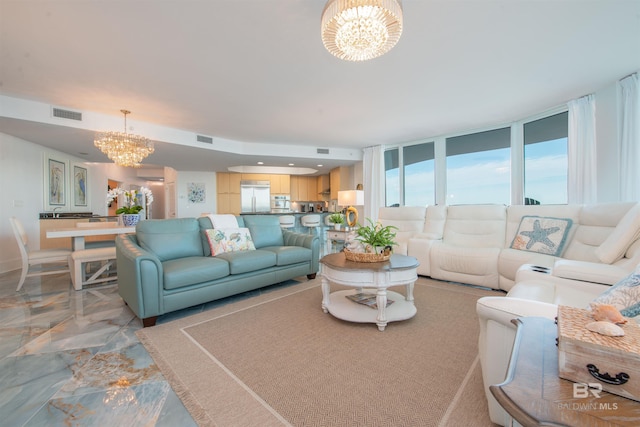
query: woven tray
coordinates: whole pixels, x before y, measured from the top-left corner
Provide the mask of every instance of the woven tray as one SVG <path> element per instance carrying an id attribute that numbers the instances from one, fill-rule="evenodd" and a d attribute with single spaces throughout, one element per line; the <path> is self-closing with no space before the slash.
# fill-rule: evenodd
<path id="1" fill-rule="evenodd" d="M 368 262 L 368 263 L 389 261 L 391 254 L 385 255 L 384 254 L 368 253 L 352 252 L 347 249 L 344 249 L 345 256 L 347 260 L 357 262 Z"/>

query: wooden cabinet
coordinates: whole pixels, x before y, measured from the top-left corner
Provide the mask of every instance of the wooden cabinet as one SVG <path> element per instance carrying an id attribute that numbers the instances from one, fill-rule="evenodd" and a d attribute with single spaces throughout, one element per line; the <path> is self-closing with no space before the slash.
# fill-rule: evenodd
<path id="1" fill-rule="evenodd" d="M 338 191 L 345 190 L 351 190 L 356 188 L 352 186 L 352 176 L 349 168 L 342 166 L 332 169 L 330 172 L 330 182 L 331 192 L 330 197 L 334 200 L 338 198 Z"/>
<path id="2" fill-rule="evenodd" d="M 217 185 L 217 213 L 224 213 L 239 214 L 241 210 L 240 187 L 240 182 L 242 178 L 242 174 L 236 173 L 216 173 Z"/>
<path id="3" fill-rule="evenodd" d="M 290 176 L 291 201 L 322 201 L 317 190 L 318 186 L 317 181 L 317 177 L 297 176 Z"/>
<path id="4" fill-rule="evenodd" d="M 330 194 L 330 198 L 333 200 L 337 200 L 338 196 L 338 192 L 340 189 L 340 172 L 339 168 L 335 168 L 330 171 L 330 187 L 331 189 Z"/>
<path id="5" fill-rule="evenodd" d="M 270 189 L 271 194 L 290 194 L 291 190 L 290 185 L 290 175 L 273 174 L 268 176 L 270 177 L 271 191 Z"/>
<path id="6" fill-rule="evenodd" d="M 242 173 L 241 175 L 241 179 L 243 180 L 260 181 L 270 181 L 270 175 L 268 174 L 247 173 L 246 173 Z"/>
<path id="7" fill-rule="evenodd" d="M 321 199 L 318 191 L 317 190 L 317 177 L 306 177 L 307 179 L 308 196 L 310 201 L 320 201 Z"/>

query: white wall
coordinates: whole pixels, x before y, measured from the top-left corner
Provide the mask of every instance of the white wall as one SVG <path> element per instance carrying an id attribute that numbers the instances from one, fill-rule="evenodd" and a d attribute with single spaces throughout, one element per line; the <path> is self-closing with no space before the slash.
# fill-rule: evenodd
<path id="1" fill-rule="evenodd" d="M 20 254 L 9 221 L 9 217 L 16 216 L 22 223 L 28 236 L 29 248 L 38 250 L 40 246 L 39 212 L 45 212 L 44 181 L 44 156 L 51 156 L 63 161 L 68 161 L 70 165 L 81 162 L 88 171 L 88 208 L 81 210 L 99 215 L 108 215 L 108 208 L 106 202 L 107 183 L 109 179 L 121 182 L 126 189 L 130 185 L 148 186 L 154 193 L 154 204 L 159 201 L 158 205 L 153 207 L 154 217 L 164 217 L 163 209 L 156 210 L 163 206 L 161 184 L 147 182 L 138 178 L 136 169 L 119 167 L 110 163 L 99 164 L 83 163 L 83 159 L 53 150 L 0 132 L 0 248 L 0 273 L 20 268 Z"/>
<path id="2" fill-rule="evenodd" d="M 215 172 L 178 172 L 176 182 L 176 193 L 177 197 L 176 204 L 176 210 L 177 217 L 198 217 L 203 213 L 216 213 L 217 184 Z M 199 183 L 204 184 L 206 191 L 204 203 L 190 203 L 188 196 L 188 185 L 191 183 Z"/>

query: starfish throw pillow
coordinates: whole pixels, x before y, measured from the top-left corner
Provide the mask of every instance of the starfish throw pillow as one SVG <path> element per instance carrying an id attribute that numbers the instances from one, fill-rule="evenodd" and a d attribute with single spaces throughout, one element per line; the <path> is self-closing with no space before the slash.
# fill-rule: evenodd
<path id="1" fill-rule="evenodd" d="M 529 216 L 523 216 L 520 223 L 519 228 L 511 244 L 511 248 L 521 250 L 556 256 L 561 256 L 570 229 L 572 224 L 572 220 L 568 218 L 560 218 Z"/>

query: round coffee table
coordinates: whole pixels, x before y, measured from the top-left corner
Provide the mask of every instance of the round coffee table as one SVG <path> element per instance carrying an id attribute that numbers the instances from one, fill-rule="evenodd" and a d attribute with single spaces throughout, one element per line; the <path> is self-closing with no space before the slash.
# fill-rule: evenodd
<path id="1" fill-rule="evenodd" d="M 364 323 L 375 323 L 382 332 L 389 322 L 405 320 L 417 314 L 413 299 L 413 289 L 417 276 L 416 269 L 419 264 L 416 258 L 402 255 L 393 254 L 388 261 L 372 263 L 355 262 L 347 260 L 343 252 L 327 255 L 320 260 L 322 267 L 321 271 L 323 300 L 322 305 L 323 311 L 343 320 Z M 353 301 L 347 297 L 358 294 L 368 294 L 375 299 L 376 308 Z M 330 283 L 347 286 L 356 289 L 330 292 Z M 399 293 L 387 290 L 388 287 L 404 285 L 406 289 L 406 297 Z M 387 305 L 388 300 L 393 300 L 391 304 Z"/>

